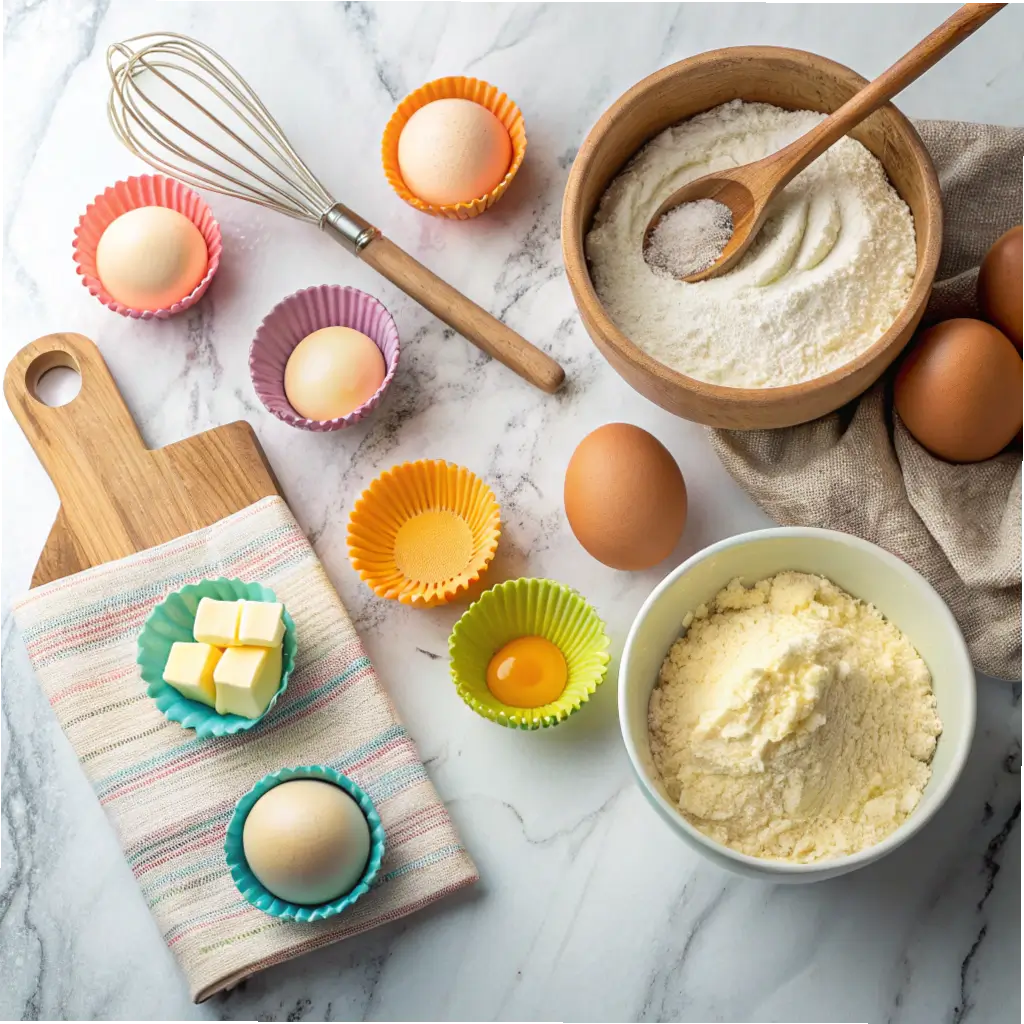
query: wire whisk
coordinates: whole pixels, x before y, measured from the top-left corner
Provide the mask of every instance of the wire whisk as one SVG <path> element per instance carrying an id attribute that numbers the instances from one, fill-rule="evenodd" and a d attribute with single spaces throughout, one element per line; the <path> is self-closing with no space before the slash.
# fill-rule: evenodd
<path id="1" fill-rule="evenodd" d="M 140 35 L 109 46 L 106 60 L 112 85 L 107 106 L 108 119 L 115 134 L 130 151 L 157 170 L 196 187 L 250 202 L 318 226 L 469 340 L 544 391 L 554 392 L 565 377 L 558 363 L 454 289 L 382 235 L 378 229 L 342 203 L 337 202 L 295 150 L 280 125 L 241 74 L 211 47 L 177 32 Z"/>

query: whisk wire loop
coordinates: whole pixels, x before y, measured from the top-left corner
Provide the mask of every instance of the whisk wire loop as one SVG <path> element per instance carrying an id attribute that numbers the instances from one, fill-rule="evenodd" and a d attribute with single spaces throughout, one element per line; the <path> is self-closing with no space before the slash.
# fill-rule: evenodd
<path id="1" fill-rule="evenodd" d="M 108 118 L 116 135 L 128 149 L 156 168 L 192 185 L 251 202 L 324 227 L 335 201 L 291 145 L 283 130 L 247 82 L 225 59 L 203 43 L 177 33 L 157 33 L 137 36 L 108 47 L 107 64 L 112 86 L 108 103 Z M 173 114 L 152 90 L 160 83 L 203 120 L 203 132 L 194 130 Z"/>

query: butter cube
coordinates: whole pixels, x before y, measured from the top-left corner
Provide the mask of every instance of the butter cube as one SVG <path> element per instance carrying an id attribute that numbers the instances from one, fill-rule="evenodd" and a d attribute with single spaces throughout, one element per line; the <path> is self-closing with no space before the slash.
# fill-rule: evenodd
<path id="1" fill-rule="evenodd" d="M 236 714 L 250 719 L 257 718 L 264 713 L 280 684 L 282 671 L 282 653 L 280 646 L 271 648 L 263 647 L 231 647 L 226 650 L 215 668 L 213 676 L 216 690 L 216 709 L 219 714 Z"/>
<path id="2" fill-rule="evenodd" d="M 241 611 L 238 632 L 238 643 L 244 646 L 273 647 L 281 645 L 285 630 L 283 618 L 283 604 L 274 602 L 243 601 Z"/>
<path id="3" fill-rule="evenodd" d="M 239 645 L 238 634 L 238 627 L 243 601 L 222 601 L 204 597 L 199 603 L 193 627 L 194 640 L 223 648 Z"/>
<path id="4" fill-rule="evenodd" d="M 222 654 L 220 649 L 207 643 L 173 642 L 163 674 L 164 681 L 173 687 L 186 698 L 214 707 L 216 703 L 214 673 Z"/>

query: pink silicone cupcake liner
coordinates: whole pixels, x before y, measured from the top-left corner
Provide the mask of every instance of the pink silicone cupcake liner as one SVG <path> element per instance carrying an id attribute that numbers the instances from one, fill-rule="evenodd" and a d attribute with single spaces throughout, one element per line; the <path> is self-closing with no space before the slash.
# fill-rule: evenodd
<path id="1" fill-rule="evenodd" d="M 352 425 L 363 419 L 378 406 L 397 371 L 400 347 L 397 328 L 389 312 L 376 298 L 355 288 L 332 285 L 321 285 L 307 288 L 290 295 L 277 304 L 259 326 L 250 348 L 249 367 L 256 394 L 267 409 L 280 419 L 293 426 L 312 431 L 333 431 Z M 285 366 L 293 350 L 302 339 L 317 330 L 333 326 L 349 327 L 366 335 L 377 345 L 385 360 L 386 375 L 378 391 L 361 406 L 348 415 L 330 420 L 313 420 L 300 416 L 289 403 L 284 390 Z"/>
<path id="2" fill-rule="evenodd" d="M 73 257 L 84 284 L 107 308 L 124 316 L 143 320 L 164 319 L 191 307 L 203 296 L 219 266 L 223 246 L 220 228 L 207 204 L 196 192 L 176 180 L 159 175 L 143 175 L 118 182 L 93 200 L 80 219 L 75 234 Z M 146 206 L 158 206 L 172 209 L 189 218 L 201 232 L 206 242 L 209 262 L 205 276 L 191 293 L 167 308 L 155 310 L 137 310 L 118 302 L 104 290 L 96 269 L 96 251 L 101 236 L 110 223 L 124 213 Z"/>

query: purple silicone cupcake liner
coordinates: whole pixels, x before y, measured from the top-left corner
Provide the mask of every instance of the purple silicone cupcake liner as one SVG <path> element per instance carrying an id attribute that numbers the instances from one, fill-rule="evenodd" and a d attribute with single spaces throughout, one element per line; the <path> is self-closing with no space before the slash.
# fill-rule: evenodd
<path id="1" fill-rule="evenodd" d="M 249 362 L 250 374 L 257 396 L 271 413 L 292 426 L 313 431 L 329 431 L 341 429 L 359 422 L 377 407 L 394 376 L 398 365 L 400 347 L 397 328 L 389 312 L 376 298 L 355 288 L 332 285 L 308 287 L 286 297 L 274 307 L 259 326 L 250 348 Z M 330 420 L 313 420 L 300 416 L 289 403 L 284 390 L 285 366 L 293 350 L 302 339 L 315 331 L 332 326 L 348 327 L 367 335 L 381 351 L 386 365 L 386 375 L 379 389 L 369 400 L 348 415 Z"/>

